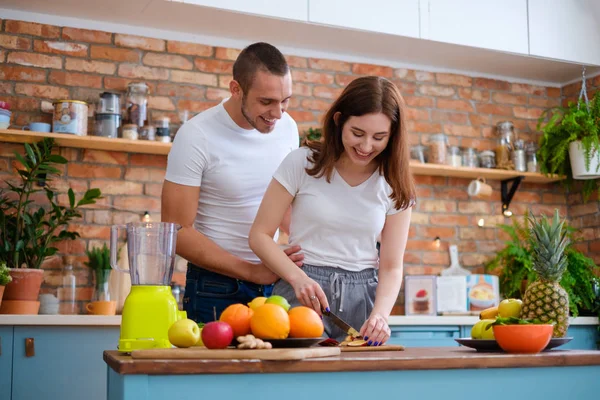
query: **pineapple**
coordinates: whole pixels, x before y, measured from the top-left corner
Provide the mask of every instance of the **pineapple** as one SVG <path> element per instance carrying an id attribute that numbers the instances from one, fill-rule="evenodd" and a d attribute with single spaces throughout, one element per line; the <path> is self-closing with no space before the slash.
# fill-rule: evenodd
<path id="1" fill-rule="evenodd" d="M 550 221 L 544 215 L 537 220 L 533 215 L 529 218 L 531 235 L 530 235 L 532 254 L 532 267 L 538 276 L 537 280 L 529 285 L 523 297 L 523 303 L 520 318 L 529 319 L 537 318 L 543 322 L 555 322 L 553 337 L 562 337 L 566 336 L 569 323 L 569 300 L 567 292 L 558 284 L 567 266 L 567 258 L 564 252 L 569 240 L 563 227 L 565 221 L 561 221 L 557 210 L 555 210 L 554 218 Z"/>

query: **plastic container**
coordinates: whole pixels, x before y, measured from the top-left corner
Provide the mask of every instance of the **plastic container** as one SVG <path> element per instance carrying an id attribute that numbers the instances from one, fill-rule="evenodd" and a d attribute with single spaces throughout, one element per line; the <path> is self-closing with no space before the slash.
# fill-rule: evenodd
<path id="1" fill-rule="evenodd" d="M 154 124 L 156 131 L 156 140 L 162 142 L 167 142 L 165 143 L 171 142 L 170 131 L 169 126 L 170 120 L 167 116 L 154 120 Z"/>
<path id="2" fill-rule="evenodd" d="M 464 148 L 462 152 L 462 166 L 465 167 L 475 168 L 479 167 L 479 161 L 478 157 L 477 152 L 474 148 Z"/>
<path id="3" fill-rule="evenodd" d="M 447 138 L 445 134 L 434 134 L 429 138 L 428 145 L 428 162 L 436 164 L 446 164 L 447 152 Z"/>
<path id="4" fill-rule="evenodd" d="M 483 168 L 495 168 L 496 165 L 495 160 L 495 155 L 493 151 L 487 150 L 486 151 L 482 151 L 479 155 L 480 167 Z"/>
<path id="5" fill-rule="evenodd" d="M 126 96 L 126 100 L 127 122 L 130 124 L 134 124 L 139 127 L 143 127 L 147 119 L 148 95 L 149 90 L 148 85 L 142 82 L 129 83 Z"/>
<path id="6" fill-rule="evenodd" d="M 447 160 L 447 164 L 454 167 L 458 167 L 462 166 L 462 158 L 460 148 L 456 146 L 452 146 L 448 148 Z"/>
<path id="7" fill-rule="evenodd" d="M 95 116 L 95 124 L 94 135 L 97 136 L 112 138 L 118 138 L 118 131 L 121 124 L 121 118 L 120 114 L 103 114 L 97 113 Z"/>
<path id="8" fill-rule="evenodd" d="M 103 92 L 100 96 L 100 100 L 97 106 L 96 113 L 103 114 L 120 114 L 121 111 L 120 106 L 120 99 L 119 94 L 111 92 Z"/>

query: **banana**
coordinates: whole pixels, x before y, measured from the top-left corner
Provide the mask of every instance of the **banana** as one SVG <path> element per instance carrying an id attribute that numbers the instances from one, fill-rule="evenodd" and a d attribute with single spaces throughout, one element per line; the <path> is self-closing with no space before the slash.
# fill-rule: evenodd
<path id="1" fill-rule="evenodd" d="M 480 312 L 479 317 L 481 320 L 486 319 L 495 319 L 498 315 L 498 307 L 496 306 L 484 310 Z"/>

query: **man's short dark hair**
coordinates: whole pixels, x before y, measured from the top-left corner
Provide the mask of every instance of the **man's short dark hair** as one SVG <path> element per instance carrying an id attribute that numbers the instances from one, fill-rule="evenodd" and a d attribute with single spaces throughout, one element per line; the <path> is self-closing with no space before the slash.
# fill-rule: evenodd
<path id="1" fill-rule="evenodd" d="M 275 47 L 267 43 L 259 42 L 250 45 L 243 49 L 237 58 L 233 66 L 233 79 L 238 82 L 244 92 L 247 93 L 251 86 L 256 73 L 259 69 L 278 76 L 285 76 L 289 71 L 289 67 L 285 58 L 281 52 Z"/>

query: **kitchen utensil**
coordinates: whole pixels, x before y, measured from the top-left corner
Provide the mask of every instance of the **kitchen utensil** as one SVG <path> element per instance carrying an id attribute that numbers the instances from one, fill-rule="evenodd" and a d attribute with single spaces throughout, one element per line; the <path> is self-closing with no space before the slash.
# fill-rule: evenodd
<path id="1" fill-rule="evenodd" d="M 333 323 L 349 335 L 355 338 L 363 339 L 358 331 L 340 318 L 332 312 L 330 311 L 323 310 L 322 313 L 331 319 Z"/>
<path id="2" fill-rule="evenodd" d="M 450 245 L 449 248 L 451 263 L 450 267 L 448 269 L 442 270 L 441 275 L 446 276 L 455 276 L 470 275 L 471 271 L 468 270 L 461 267 L 459 263 L 458 250 L 456 245 Z"/>
<path id="3" fill-rule="evenodd" d="M 30 122 L 28 125 L 23 127 L 22 130 L 27 130 L 35 132 L 50 132 L 51 130 L 51 125 L 47 123 L 39 122 Z"/>
<path id="4" fill-rule="evenodd" d="M 248 359 L 271 360 L 299 360 L 309 358 L 339 356 L 341 351 L 339 347 L 317 347 L 290 349 L 237 349 L 233 348 L 213 350 L 202 347 L 193 347 L 189 348 L 154 349 L 142 350 L 136 350 L 131 352 L 131 357 L 135 359 Z"/>
<path id="5" fill-rule="evenodd" d="M 116 138 L 118 137 L 118 130 L 121 124 L 121 118 L 120 114 L 100 113 L 96 113 L 95 118 L 95 124 L 94 135 L 103 137 Z"/>
<path id="6" fill-rule="evenodd" d="M 405 350 L 405 347 L 401 345 L 382 345 L 380 346 L 360 346 L 356 347 L 346 346 L 342 346 L 341 349 L 342 352 L 361 352 L 384 351 L 401 351 Z"/>
<path id="7" fill-rule="evenodd" d="M 536 324 L 518 325 L 497 325 L 493 326 L 494 334 L 495 339 L 503 350 L 509 353 L 524 353 L 531 354 L 538 353 L 546 348 L 552 336 L 554 326 L 550 324 Z"/>
<path id="8" fill-rule="evenodd" d="M 270 342 L 273 348 L 293 348 L 310 347 L 316 345 L 320 342 L 324 340 L 322 337 L 317 338 L 296 338 L 276 339 L 272 339 L 264 340 Z"/>
<path id="9" fill-rule="evenodd" d="M 97 106 L 96 112 L 100 114 L 120 114 L 120 99 L 119 94 L 110 92 L 104 92 L 100 94 L 100 100 Z"/>
<path id="10" fill-rule="evenodd" d="M 111 230 L 111 265 L 113 269 L 130 274 L 131 282 L 131 290 L 123 305 L 119 344 L 118 349 L 122 352 L 129 352 L 140 349 L 161 348 L 171 348 L 172 346 L 168 339 L 168 330 L 174 322 L 187 316 L 186 311 L 179 311 L 177 302 L 173 296 L 170 286 L 174 269 L 176 238 L 177 232 L 181 227 L 173 223 L 162 222 L 158 223 L 129 223 L 125 225 L 112 225 Z M 119 232 L 125 228 L 128 253 L 129 269 L 120 268 L 117 259 Z"/>

